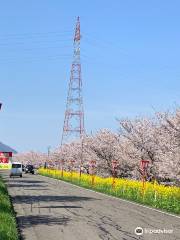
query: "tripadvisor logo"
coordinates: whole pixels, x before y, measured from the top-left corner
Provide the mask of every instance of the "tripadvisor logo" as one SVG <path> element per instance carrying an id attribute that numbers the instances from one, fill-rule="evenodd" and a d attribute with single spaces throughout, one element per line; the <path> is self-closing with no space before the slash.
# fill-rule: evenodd
<path id="1" fill-rule="evenodd" d="M 135 234 L 138 235 L 143 235 L 143 228 L 139 227 L 138 226 L 135 230 Z"/>

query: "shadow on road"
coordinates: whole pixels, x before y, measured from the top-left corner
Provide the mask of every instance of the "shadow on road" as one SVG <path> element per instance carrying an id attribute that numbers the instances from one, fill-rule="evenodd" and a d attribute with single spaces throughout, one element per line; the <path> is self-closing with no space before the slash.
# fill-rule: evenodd
<path id="1" fill-rule="evenodd" d="M 23 179 L 15 178 L 17 179 L 8 179 L 10 180 L 8 181 L 13 183 L 14 182 L 27 183 L 35 184 L 38 183 L 38 184 L 41 183 L 46 183 L 44 181 L 36 180 L 29 180 L 25 179 L 21 178 Z"/>
<path id="2" fill-rule="evenodd" d="M 71 219 L 67 217 L 52 217 L 48 215 L 39 215 L 41 216 L 33 215 L 30 215 L 26 216 L 21 216 L 17 217 L 17 219 L 19 230 L 20 236 L 20 240 L 26 240 L 26 238 L 23 234 L 21 229 L 28 228 L 39 225 L 44 225 L 48 226 L 61 225 L 66 226 Z"/>
<path id="3" fill-rule="evenodd" d="M 17 217 L 17 220 L 20 225 L 25 228 L 31 227 L 37 225 L 42 225 L 44 224 L 50 226 L 55 224 L 58 225 L 66 225 L 71 219 L 67 217 L 52 217 L 48 215 L 39 215 L 41 216 L 35 215 L 29 215 L 27 216 L 21 216 Z"/>
<path id="4" fill-rule="evenodd" d="M 36 185 L 32 184 L 18 184 L 14 183 L 16 184 L 8 184 L 8 187 L 35 187 L 33 188 L 38 187 L 45 187 L 48 185 L 35 184 Z"/>
<path id="5" fill-rule="evenodd" d="M 12 198 L 13 203 L 21 203 L 19 204 L 25 203 L 29 204 L 33 202 L 33 203 L 42 202 L 73 202 L 82 201 L 86 201 L 99 200 L 95 198 L 86 197 L 76 196 L 53 196 L 49 195 L 33 196 L 17 195 L 13 197 Z"/>
<path id="6" fill-rule="evenodd" d="M 32 191 L 30 190 L 35 191 L 37 190 L 38 191 L 48 191 L 50 189 L 46 188 L 36 188 L 38 189 L 34 188 L 24 188 L 25 192 L 27 190 L 28 191 Z M 43 187 L 44 187 L 44 186 L 43 185 Z"/>
<path id="7" fill-rule="evenodd" d="M 52 209 L 65 208 L 83 208 L 79 206 L 67 206 L 65 205 L 61 206 L 63 205 L 59 206 L 54 206 L 50 205 L 52 206 L 44 206 L 39 208 L 46 209 L 47 207 L 47 209 L 51 208 Z"/>

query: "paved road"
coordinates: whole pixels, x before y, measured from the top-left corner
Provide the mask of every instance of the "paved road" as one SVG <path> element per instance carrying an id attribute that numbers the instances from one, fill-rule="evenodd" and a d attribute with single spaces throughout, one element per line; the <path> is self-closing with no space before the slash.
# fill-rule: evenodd
<path id="1" fill-rule="evenodd" d="M 12 198 L 17 217 L 18 223 L 24 240 L 162 240 L 180 240 L 180 218 L 175 217 L 123 201 L 93 192 L 53 179 L 37 175 L 23 175 L 23 179 L 19 178 L 9 179 L 7 172 L 0 172 L 7 183 L 9 192 Z M 145 233 L 141 236 L 137 236 L 134 232 L 136 227 L 141 227 L 145 230 L 154 229 L 164 229 L 173 230 L 172 234 L 155 234 Z"/>

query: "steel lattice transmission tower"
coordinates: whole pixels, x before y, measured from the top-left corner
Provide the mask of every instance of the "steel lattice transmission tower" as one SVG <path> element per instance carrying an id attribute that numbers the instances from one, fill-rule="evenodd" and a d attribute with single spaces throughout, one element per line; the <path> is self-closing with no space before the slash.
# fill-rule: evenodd
<path id="1" fill-rule="evenodd" d="M 80 30 L 80 20 L 78 16 L 75 30 L 74 41 L 74 45 L 73 60 L 71 68 L 71 74 L 69 84 L 67 100 L 66 107 L 64 122 L 62 137 L 61 141 L 61 145 L 68 143 L 78 138 L 80 138 L 84 135 L 85 131 L 84 124 L 84 112 L 83 107 L 82 86 L 81 70 L 80 51 L 80 41 L 81 37 Z"/>

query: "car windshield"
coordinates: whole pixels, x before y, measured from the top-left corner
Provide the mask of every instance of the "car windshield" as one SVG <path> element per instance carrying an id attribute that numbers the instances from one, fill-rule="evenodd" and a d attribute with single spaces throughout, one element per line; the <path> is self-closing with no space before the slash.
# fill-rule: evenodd
<path id="1" fill-rule="evenodd" d="M 12 164 L 12 168 L 21 168 L 22 165 L 20 164 Z"/>
<path id="2" fill-rule="evenodd" d="M 27 168 L 33 168 L 33 165 L 27 165 Z"/>

